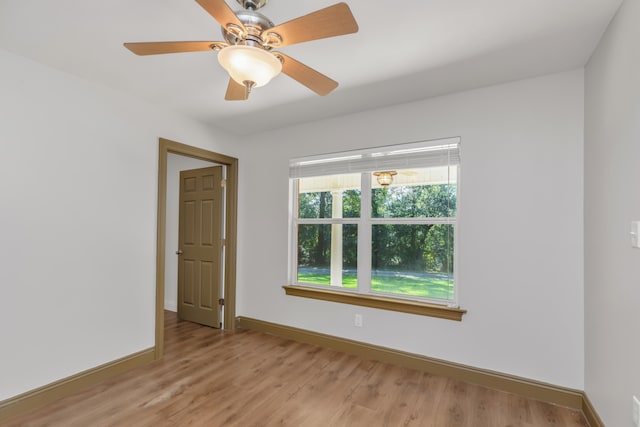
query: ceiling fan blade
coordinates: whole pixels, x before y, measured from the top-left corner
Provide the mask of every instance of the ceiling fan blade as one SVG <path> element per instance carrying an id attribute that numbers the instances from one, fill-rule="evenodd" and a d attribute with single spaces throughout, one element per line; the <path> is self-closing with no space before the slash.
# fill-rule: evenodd
<path id="1" fill-rule="evenodd" d="M 289 21 L 271 28 L 266 33 L 277 33 L 282 40 L 278 47 L 314 40 L 354 33 L 358 31 L 358 26 L 349 7 L 346 3 L 339 3 L 334 5 Z"/>
<path id="2" fill-rule="evenodd" d="M 248 91 L 246 87 L 238 83 L 230 77 L 227 90 L 225 97 L 225 100 L 247 100 L 249 95 Z"/>
<path id="3" fill-rule="evenodd" d="M 242 22 L 238 18 L 230 7 L 226 4 L 225 0 L 195 0 L 202 7 L 215 19 L 221 24 L 223 28 L 228 29 L 228 25 L 232 24 L 240 28 L 243 32 L 247 32 Z"/>
<path id="4" fill-rule="evenodd" d="M 148 55 L 174 53 L 204 51 L 212 50 L 212 45 L 222 43 L 211 41 L 173 41 L 171 42 L 146 42 L 124 43 L 124 46 L 132 52 L 138 55 Z"/>
<path id="5" fill-rule="evenodd" d="M 282 72 L 318 94 L 322 96 L 329 94 L 332 91 L 338 86 L 338 82 L 335 81 L 313 69 L 290 57 L 279 52 L 274 53 L 282 59 Z"/>

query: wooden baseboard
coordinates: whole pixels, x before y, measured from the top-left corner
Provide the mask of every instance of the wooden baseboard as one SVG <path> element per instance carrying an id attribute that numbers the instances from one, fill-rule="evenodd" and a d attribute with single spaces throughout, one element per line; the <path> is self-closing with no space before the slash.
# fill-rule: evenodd
<path id="1" fill-rule="evenodd" d="M 493 371 L 481 369 L 415 354 L 305 330 L 244 317 L 237 317 L 236 322 L 238 327 L 255 330 L 287 338 L 337 350 L 371 359 L 390 363 L 492 388 L 575 409 L 585 411 L 585 404 L 588 400 L 582 391 L 567 388 L 519 377 Z M 596 418 L 594 408 L 589 404 L 590 409 Z M 592 427 L 599 425 L 592 423 Z"/>
<path id="2" fill-rule="evenodd" d="M 48 404 L 108 379 L 133 368 L 141 366 L 154 360 L 154 348 L 150 348 L 77 374 L 0 402 L 0 423 L 16 416 L 38 409 Z"/>
<path id="3" fill-rule="evenodd" d="M 582 411 L 590 426 L 591 427 L 604 427 L 605 425 L 604 423 L 597 413 L 594 407 L 589 399 L 586 394 L 583 394 L 583 398 Z"/>

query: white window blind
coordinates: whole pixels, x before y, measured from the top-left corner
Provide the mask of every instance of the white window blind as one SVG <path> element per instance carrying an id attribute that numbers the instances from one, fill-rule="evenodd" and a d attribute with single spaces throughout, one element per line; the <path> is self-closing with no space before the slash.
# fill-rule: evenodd
<path id="1" fill-rule="evenodd" d="M 456 165 L 460 163 L 460 137 L 450 138 L 379 147 L 369 149 L 332 153 L 290 160 L 290 178 L 294 178 L 375 171 L 421 167 Z"/>

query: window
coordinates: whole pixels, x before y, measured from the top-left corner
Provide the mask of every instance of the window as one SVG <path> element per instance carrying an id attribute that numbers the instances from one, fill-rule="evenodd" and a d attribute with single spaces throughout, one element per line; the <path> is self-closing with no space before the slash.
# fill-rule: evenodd
<path id="1" fill-rule="evenodd" d="M 291 160 L 290 165 L 291 195 L 291 216 L 290 283 L 311 289 L 325 289 L 357 295 L 408 300 L 456 306 L 455 267 L 455 231 L 458 200 L 459 137 L 441 140 L 407 144 Z"/>

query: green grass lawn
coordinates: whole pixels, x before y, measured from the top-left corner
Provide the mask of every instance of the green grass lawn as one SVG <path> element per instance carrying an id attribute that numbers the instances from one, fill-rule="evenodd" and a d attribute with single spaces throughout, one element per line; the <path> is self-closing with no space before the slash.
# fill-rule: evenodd
<path id="1" fill-rule="evenodd" d="M 444 279 L 436 277 L 418 277 L 407 274 L 403 275 L 392 276 L 384 275 L 372 275 L 372 291 L 411 296 L 440 299 L 451 299 L 453 295 L 453 284 Z M 318 273 L 298 273 L 298 283 L 304 283 L 320 285 L 330 285 L 330 275 Z M 354 289 L 357 287 L 357 279 L 355 274 L 343 274 L 343 287 Z"/>

